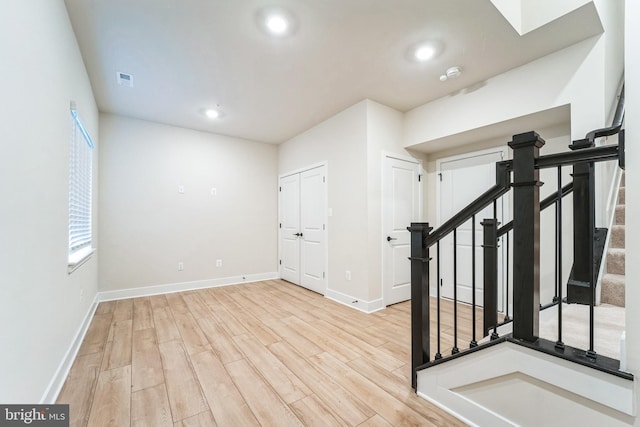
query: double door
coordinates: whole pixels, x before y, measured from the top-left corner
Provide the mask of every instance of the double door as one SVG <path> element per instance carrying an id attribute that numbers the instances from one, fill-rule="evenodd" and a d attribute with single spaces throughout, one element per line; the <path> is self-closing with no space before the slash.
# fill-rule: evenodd
<path id="1" fill-rule="evenodd" d="M 326 282 L 325 268 L 326 264 L 326 227 L 325 223 L 326 213 L 326 179 L 325 166 L 321 166 L 283 176 L 281 176 L 279 186 L 279 201 L 280 211 L 279 215 L 280 271 L 281 278 L 321 294 L 325 294 Z"/>

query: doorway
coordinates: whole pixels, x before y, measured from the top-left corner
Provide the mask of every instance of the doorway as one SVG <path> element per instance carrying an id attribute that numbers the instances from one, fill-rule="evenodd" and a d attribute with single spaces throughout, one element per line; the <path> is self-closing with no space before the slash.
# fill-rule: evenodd
<path id="1" fill-rule="evenodd" d="M 279 181 L 279 238 L 280 258 L 279 263 L 280 277 L 285 280 L 324 295 L 326 286 L 326 165 L 321 165 L 281 176 Z"/>
<path id="2" fill-rule="evenodd" d="M 506 149 L 499 147 L 491 149 L 441 159 L 436 162 L 437 175 L 438 225 L 442 224 L 495 184 L 495 164 L 506 157 Z M 472 223 L 470 219 L 456 230 L 457 250 L 456 258 L 457 266 L 456 282 L 457 290 L 457 301 L 471 303 L 473 294 L 472 256 L 475 251 L 476 263 L 475 280 L 476 278 L 475 299 L 478 306 L 483 305 L 482 224 L 483 218 L 494 218 L 494 205 L 490 205 L 478 214 L 475 221 L 475 249 L 472 244 L 473 232 Z M 441 293 L 443 297 L 453 299 L 454 293 L 454 245 L 453 232 L 441 240 L 440 249 Z M 498 309 L 502 310 L 504 275 L 502 271 L 504 263 L 504 245 L 500 243 L 498 251 Z M 504 224 L 509 204 L 508 194 L 498 200 L 495 206 L 495 214 L 499 224 Z"/>
<path id="3" fill-rule="evenodd" d="M 416 222 L 420 216 L 420 165 L 418 161 L 411 159 L 403 159 L 388 155 L 384 155 L 383 160 L 382 183 L 383 263 L 383 297 L 385 306 L 411 299 L 410 255 L 410 234 L 407 228 L 412 222 Z"/>

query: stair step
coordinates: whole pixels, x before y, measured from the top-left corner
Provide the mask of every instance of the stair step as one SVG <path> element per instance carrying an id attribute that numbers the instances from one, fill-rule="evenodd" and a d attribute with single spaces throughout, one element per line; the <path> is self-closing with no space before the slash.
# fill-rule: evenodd
<path id="1" fill-rule="evenodd" d="M 621 179 L 620 186 L 623 187 L 625 186 L 625 175 L 624 171 L 623 171 Z"/>
<path id="2" fill-rule="evenodd" d="M 625 206 L 624 204 L 620 204 L 616 206 L 615 211 L 615 223 L 618 225 L 624 225 L 625 223 Z"/>
<path id="3" fill-rule="evenodd" d="M 617 203 L 618 205 L 625 204 L 625 187 L 621 186 L 619 189 L 618 199 Z"/>
<path id="4" fill-rule="evenodd" d="M 613 225 L 611 231 L 610 248 L 625 248 L 625 225 Z"/>
<path id="5" fill-rule="evenodd" d="M 625 275 L 625 249 L 621 248 L 609 248 L 607 252 L 607 272 L 611 274 L 618 274 Z"/>
<path id="6" fill-rule="evenodd" d="M 625 307 L 625 276 L 617 274 L 605 274 L 602 279 L 601 286 L 601 302 L 621 307 Z"/>

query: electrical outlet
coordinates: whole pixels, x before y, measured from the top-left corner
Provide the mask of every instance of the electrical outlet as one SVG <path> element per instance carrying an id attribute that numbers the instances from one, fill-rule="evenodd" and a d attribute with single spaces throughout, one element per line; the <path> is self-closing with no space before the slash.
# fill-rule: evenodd
<path id="1" fill-rule="evenodd" d="M 351 279 L 351 271 L 347 270 L 345 273 L 345 276 L 346 280 L 350 281 Z"/>
<path id="2" fill-rule="evenodd" d="M 216 267 L 222 267 L 222 261 L 221 259 L 217 259 L 216 262 Z"/>
<path id="3" fill-rule="evenodd" d="M 179 185 L 178 188 L 178 193 L 180 194 L 184 194 L 185 192 L 185 190 L 184 185 Z"/>
<path id="4" fill-rule="evenodd" d="M 178 271 L 183 271 L 184 269 L 184 263 L 182 262 L 178 262 L 178 263 L 177 267 Z"/>
<path id="5" fill-rule="evenodd" d="M 216 196 L 217 194 L 217 188 L 211 188 L 211 196 Z"/>

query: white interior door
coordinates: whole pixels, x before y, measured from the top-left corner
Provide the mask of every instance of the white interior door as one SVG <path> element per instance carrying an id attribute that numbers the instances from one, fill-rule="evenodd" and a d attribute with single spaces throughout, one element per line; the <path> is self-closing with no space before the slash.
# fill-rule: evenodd
<path id="1" fill-rule="evenodd" d="M 410 263 L 408 259 L 410 255 L 410 234 L 406 228 L 419 219 L 419 163 L 385 156 L 383 168 L 383 294 L 385 305 L 389 305 L 410 299 L 411 295 Z"/>
<path id="2" fill-rule="evenodd" d="M 326 208 L 326 194 L 325 190 L 326 180 L 325 165 L 282 177 L 280 183 L 280 275 L 282 279 L 305 287 L 321 294 L 325 294 L 326 244 L 325 218 Z"/>
<path id="3" fill-rule="evenodd" d="M 300 279 L 300 241 L 299 237 L 300 229 L 300 174 L 295 174 L 281 178 L 280 183 L 280 274 L 282 279 L 298 284 Z"/>
<path id="4" fill-rule="evenodd" d="M 501 148 L 442 160 L 439 163 L 439 201 L 438 205 L 440 224 L 446 221 L 495 184 L 495 163 L 503 159 L 504 152 Z M 473 253 L 472 236 L 472 222 L 469 220 L 456 230 L 457 250 L 456 258 L 457 264 L 456 282 L 458 301 L 472 303 L 472 259 Z M 440 248 L 441 295 L 446 298 L 454 298 L 454 245 L 453 232 L 441 241 Z M 492 204 L 476 215 L 475 228 L 476 283 L 476 305 L 483 306 L 483 286 L 482 243 L 483 233 L 481 222 L 486 218 L 494 218 L 494 208 Z M 496 206 L 497 221 L 503 223 L 503 199 L 499 199 Z M 499 294 L 501 294 L 500 284 L 502 275 L 498 273 L 499 287 Z M 499 251 L 498 257 L 500 265 L 501 259 Z"/>
<path id="5" fill-rule="evenodd" d="M 300 238 L 301 248 L 300 258 L 301 272 L 300 284 L 304 287 L 319 293 L 324 294 L 325 289 L 324 278 L 325 258 L 324 260 L 325 248 L 325 192 L 324 183 L 325 179 L 324 166 L 300 173 L 300 226 L 301 234 Z"/>

